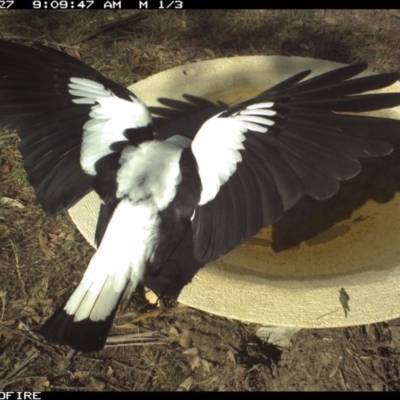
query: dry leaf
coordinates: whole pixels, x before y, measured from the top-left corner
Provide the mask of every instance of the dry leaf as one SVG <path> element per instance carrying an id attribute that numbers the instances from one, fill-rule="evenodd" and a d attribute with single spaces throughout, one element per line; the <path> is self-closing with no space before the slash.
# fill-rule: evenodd
<path id="1" fill-rule="evenodd" d="M 3 206 L 9 206 L 21 209 L 23 209 L 26 207 L 18 201 L 14 199 L 7 197 L 1 197 L 0 200 L 0 205 Z"/>
<path id="2" fill-rule="evenodd" d="M 121 325 L 115 326 L 115 328 L 122 329 L 132 329 L 136 328 L 136 325 L 135 325 L 131 323 L 126 323 Z"/>
<path id="3" fill-rule="evenodd" d="M 169 333 L 170 335 L 175 337 L 179 335 L 179 334 L 178 330 L 174 327 L 171 327 L 169 331 Z"/>
<path id="4" fill-rule="evenodd" d="M 8 165 L 3 165 L 0 169 L 0 174 L 6 175 L 7 174 L 10 172 L 10 169 Z"/>
<path id="5" fill-rule="evenodd" d="M 155 318 L 159 316 L 161 313 L 161 309 L 155 309 L 157 310 L 153 310 L 145 314 L 140 315 L 133 319 L 135 320 L 131 321 L 134 323 L 151 318 Z"/>
<path id="6" fill-rule="evenodd" d="M 81 56 L 79 52 L 78 46 L 76 47 L 75 47 L 67 49 L 67 53 L 71 56 L 75 58 L 80 60 L 81 58 Z"/>
<path id="7" fill-rule="evenodd" d="M 182 352 L 183 355 L 197 356 L 199 353 L 199 352 L 198 348 L 193 347 L 193 348 L 188 349 Z"/>
<path id="8" fill-rule="evenodd" d="M 9 307 L 12 308 L 23 308 L 33 306 L 40 304 L 47 306 L 48 306 L 52 305 L 53 301 L 54 300 L 50 299 L 40 300 L 39 298 L 33 297 L 35 298 L 27 299 L 20 299 L 12 301 L 9 303 Z"/>
<path id="9" fill-rule="evenodd" d="M 136 65 L 140 64 L 140 60 L 139 56 L 135 54 L 136 55 L 131 56 L 130 59 L 130 64 L 135 65 Z"/>
<path id="10" fill-rule="evenodd" d="M 27 302 L 28 305 L 34 305 L 32 306 L 39 304 L 39 303 L 45 305 L 49 306 L 52 305 L 53 301 L 53 299 L 48 298 L 50 299 L 41 300 L 38 298 L 35 297 L 30 299 Z"/>
<path id="11" fill-rule="evenodd" d="M 60 236 L 63 234 L 64 237 L 65 236 L 65 238 L 66 241 L 71 241 L 75 240 L 74 234 L 72 233 L 67 234 L 66 237 L 65 234 L 66 233 L 61 233 Z"/>
<path id="12" fill-rule="evenodd" d="M 158 297 L 154 292 L 149 289 L 147 289 L 145 293 L 145 297 L 147 301 L 151 304 L 156 304 L 158 301 Z"/>
<path id="13" fill-rule="evenodd" d="M 231 350 L 228 350 L 227 353 L 228 357 L 233 364 L 236 364 L 236 362 L 234 354 Z"/>
<path id="14" fill-rule="evenodd" d="M 190 376 L 187 378 L 179 385 L 178 390 L 184 390 L 189 391 L 194 381 L 194 378 L 191 376 Z"/>
<path id="15" fill-rule="evenodd" d="M 107 371 L 106 373 L 107 377 L 111 377 L 112 376 L 114 372 L 111 366 L 108 366 Z"/>
<path id="16" fill-rule="evenodd" d="M 211 363 L 203 359 L 202 360 L 199 356 L 195 356 L 190 363 L 191 369 L 193 370 L 197 368 L 202 367 L 206 373 L 209 373 L 211 369 Z"/>
<path id="17" fill-rule="evenodd" d="M 59 240 L 61 239 L 61 236 L 56 234 L 49 233 L 48 236 L 50 240 L 50 241 Z"/>
<path id="18" fill-rule="evenodd" d="M 27 304 L 27 300 L 25 299 L 19 299 L 17 300 L 11 301 L 9 304 L 11 308 L 17 308 L 22 307 Z"/>
<path id="19" fill-rule="evenodd" d="M 185 349 L 189 349 L 191 344 L 193 334 L 192 333 L 189 329 L 185 329 L 182 333 L 180 338 L 179 341 L 180 346 L 184 348 Z"/>
<path id="20" fill-rule="evenodd" d="M 0 337 L 3 337 L 7 340 L 13 337 L 16 333 L 15 331 L 8 329 L 0 329 Z M 3 362 L 2 365 L 3 368 L 5 366 Z"/>
<path id="21" fill-rule="evenodd" d="M 11 234 L 11 230 L 6 226 L 2 224 L 0 224 L 0 238 L 3 239 L 7 238 Z"/>
<path id="22" fill-rule="evenodd" d="M 44 235 L 41 229 L 39 232 L 39 242 L 41 249 L 45 255 L 46 257 L 51 258 L 55 256 L 55 253 L 47 247 L 48 239 L 47 235 L 45 233 Z"/>
<path id="23" fill-rule="evenodd" d="M 38 324 L 42 322 L 42 317 L 38 315 L 31 315 L 30 317 L 34 322 Z"/>
<path id="24" fill-rule="evenodd" d="M 203 359 L 201 359 L 201 362 L 205 371 L 205 372 L 209 373 L 211 370 L 211 363 Z"/>
<path id="25" fill-rule="evenodd" d="M 10 319 L 12 320 L 2 321 L 1 324 L 5 326 L 9 326 L 13 325 L 16 321 L 15 319 Z"/>
<path id="26" fill-rule="evenodd" d="M 212 52 L 214 51 L 208 48 L 205 48 L 203 49 L 206 54 L 214 58 L 216 58 L 216 56 L 214 52 Z"/>
<path id="27" fill-rule="evenodd" d="M 105 387 L 105 383 L 101 380 L 93 378 L 92 377 L 91 382 L 85 387 L 92 389 L 103 390 Z"/>
<path id="28" fill-rule="evenodd" d="M 190 365 L 191 369 L 193 370 L 200 367 L 202 365 L 201 360 L 202 359 L 198 356 L 195 357 L 191 360 Z"/>
<path id="29" fill-rule="evenodd" d="M 35 381 L 33 385 L 33 391 L 38 392 L 42 392 L 49 388 L 50 384 L 49 380 L 45 377 L 41 377 L 36 380 Z"/>
<path id="30" fill-rule="evenodd" d="M 331 17 L 326 17 L 324 18 L 324 22 L 325 22 L 331 25 L 336 25 L 340 22 L 335 18 Z"/>
<path id="31" fill-rule="evenodd" d="M 5 235 L 7 232 L 7 235 L 9 235 L 9 231 L 10 231 L 7 225 L 6 225 L 2 223 L 0 223 L 0 233 L 1 235 Z M 3 217 L 1 217 L 1 220 L 5 222 L 7 221 L 7 219 Z"/>
<path id="32" fill-rule="evenodd" d="M 74 378 L 77 379 L 85 379 L 89 377 L 90 373 L 89 371 L 76 371 L 73 375 Z"/>

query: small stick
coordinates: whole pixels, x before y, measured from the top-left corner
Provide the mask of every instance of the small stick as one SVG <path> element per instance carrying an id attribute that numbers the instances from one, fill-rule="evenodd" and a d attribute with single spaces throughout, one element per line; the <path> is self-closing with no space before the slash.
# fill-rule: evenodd
<path id="1" fill-rule="evenodd" d="M 18 134 L 16 133 L 12 133 L 10 134 L 0 134 L 0 140 L 11 139 L 9 138 L 14 138 L 18 137 Z"/>
<path id="2" fill-rule="evenodd" d="M 11 378 L 20 373 L 24 371 L 26 366 L 35 358 L 40 354 L 38 353 L 33 353 L 29 356 L 14 369 L 6 378 L 1 381 L 0 382 L 0 387 L 4 387 L 4 386 L 8 381 Z"/>
<path id="3" fill-rule="evenodd" d="M 161 350 L 159 349 L 156 354 L 154 361 L 154 365 L 152 366 L 151 370 L 147 376 L 143 383 L 143 387 L 147 387 L 146 386 L 148 383 L 154 370 L 155 370 L 155 366 L 157 363 L 159 359 L 161 354 Z"/>
<path id="4" fill-rule="evenodd" d="M 25 288 L 25 284 L 22 278 L 20 270 L 18 253 L 16 247 L 14 243 L 10 238 L 9 240 L 10 242 L 14 253 L 16 269 L 17 269 L 17 273 L 21 284 L 22 290 L 22 291 L 26 297 L 27 298 L 29 298 L 28 294 L 26 292 Z"/>
<path id="5" fill-rule="evenodd" d="M 115 28 L 117 26 L 133 20 L 139 21 L 145 18 L 147 18 L 147 16 L 142 13 L 136 13 L 138 14 L 131 15 L 122 19 L 104 25 L 95 31 L 82 36 L 78 39 L 69 43 L 73 46 L 94 38 L 100 34 Z"/>

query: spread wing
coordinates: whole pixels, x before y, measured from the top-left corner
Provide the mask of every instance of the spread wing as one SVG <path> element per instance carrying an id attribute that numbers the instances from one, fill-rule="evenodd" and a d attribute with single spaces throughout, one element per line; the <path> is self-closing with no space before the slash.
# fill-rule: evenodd
<path id="1" fill-rule="evenodd" d="M 107 184 L 113 180 L 116 171 L 118 155 L 126 144 L 136 144 L 152 138 L 152 125 L 151 116 L 145 105 L 129 90 L 106 78 L 86 64 L 61 52 L 45 47 L 31 48 L 5 41 L 0 41 L 0 127 L 16 129 L 21 139 L 20 147 L 28 177 L 43 208 L 50 214 L 58 214 L 63 212 L 74 204 L 92 189 L 96 190 L 105 203 L 113 196 L 114 187 Z"/>
<path id="2" fill-rule="evenodd" d="M 383 156 L 392 152 L 392 146 L 381 138 L 400 134 L 400 120 L 340 114 L 336 112 L 362 112 L 393 107 L 400 104 L 400 93 L 380 94 L 359 94 L 364 92 L 389 86 L 399 78 L 398 73 L 378 75 L 348 80 L 366 69 L 367 64 L 358 64 L 332 71 L 299 83 L 310 71 L 304 72 L 290 78 L 253 99 L 230 108 L 205 122 L 192 142 L 192 150 L 197 162 L 202 186 L 201 198 L 192 219 L 193 238 L 195 257 L 203 264 L 220 257 L 281 217 L 283 212 L 296 204 L 305 193 L 317 200 L 327 199 L 338 191 L 340 181 L 350 179 L 358 174 L 362 168 L 358 158 Z"/>

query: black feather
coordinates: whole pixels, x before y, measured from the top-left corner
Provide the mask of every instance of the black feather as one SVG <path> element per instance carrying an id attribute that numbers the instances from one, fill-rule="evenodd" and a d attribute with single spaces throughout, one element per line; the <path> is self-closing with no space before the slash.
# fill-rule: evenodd
<path id="1" fill-rule="evenodd" d="M 249 106 L 259 103 L 269 103 L 274 115 L 268 116 L 268 132 L 262 133 L 249 130 L 243 143 L 242 162 L 237 164 L 236 171 L 222 187 L 214 199 L 198 208 L 193 223 L 195 256 L 203 263 L 212 261 L 231 250 L 264 227 L 278 220 L 284 211 L 295 205 L 304 193 L 318 200 L 324 200 L 334 195 L 339 189 L 340 181 L 350 179 L 360 173 L 361 165 L 357 158 L 384 156 L 392 152 L 392 144 L 381 139 L 393 135 L 400 135 L 400 120 L 338 114 L 335 112 L 361 112 L 379 110 L 400 105 L 400 93 L 361 94 L 367 91 L 381 89 L 394 83 L 399 77 L 398 72 L 351 79 L 368 68 L 366 62 L 354 65 L 343 67 L 300 82 L 310 71 L 299 73 L 264 92 L 252 99 L 231 107 L 221 113 L 218 118 L 233 118 Z M 227 191 L 234 197 L 233 203 L 240 205 L 230 217 L 223 214 Z M 232 242 L 232 218 L 238 218 L 238 214 L 243 219 L 236 226 L 239 231 Z M 262 200 L 261 213 L 259 209 L 259 202 L 253 200 L 254 196 L 260 196 Z"/>
<path id="2" fill-rule="evenodd" d="M 110 328 L 115 316 L 118 307 L 115 308 L 112 314 L 107 317 L 105 321 L 100 320 L 95 322 L 88 319 L 76 322 L 73 315 L 69 315 L 64 311 L 64 307 L 60 307 L 44 324 L 38 332 L 45 337 L 51 343 L 63 345 L 67 345 L 76 350 L 88 353 L 91 352 L 100 351 L 104 346 L 107 339 Z"/>

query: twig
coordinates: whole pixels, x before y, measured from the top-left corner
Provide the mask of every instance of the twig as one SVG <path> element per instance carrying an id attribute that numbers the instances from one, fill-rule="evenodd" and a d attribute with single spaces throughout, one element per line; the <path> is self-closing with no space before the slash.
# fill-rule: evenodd
<path id="1" fill-rule="evenodd" d="M 21 335 L 46 349 L 48 351 L 55 354 L 57 356 L 61 356 L 61 353 L 53 346 L 48 344 L 44 341 L 42 337 L 35 332 L 31 330 L 29 326 L 25 323 L 23 321 L 19 320 L 19 324 L 27 331 L 26 333 L 21 331 L 20 329 L 9 328 L 9 329 L 13 329 L 19 331 Z"/>
<path id="2" fill-rule="evenodd" d="M 67 360 L 70 362 L 71 362 L 75 354 L 76 356 L 77 352 L 78 351 L 71 349 L 67 354 L 65 358 Z"/>
<path id="3" fill-rule="evenodd" d="M 11 384 L 21 380 L 32 379 L 39 379 L 44 377 L 41 375 L 37 375 L 35 376 L 24 376 L 15 378 L 8 381 L 3 385 L 6 386 L 7 386 Z"/>
<path id="4" fill-rule="evenodd" d="M 125 345 L 134 345 L 159 344 L 169 344 L 169 340 L 164 331 L 160 332 L 155 332 L 148 332 L 133 334 L 129 334 L 112 336 L 108 337 L 105 347 L 112 347 L 117 346 L 122 343 L 125 343 Z"/>
<path id="5" fill-rule="evenodd" d="M 57 373 L 62 374 L 62 375 L 65 374 L 67 367 L 71 364 L 72 360 L 73 357 L 78 353 L 76 350 L 70 349 L 67 354 L 62 358 L 63 359 L 58 361 L 58 364 L 56 368 Z"/>
<path id="6" fill-rule="evenodd" d="M 94 38 L 100 34 L 112 29 L 121 24 L 135 20 L 138 21 L 148 17 L 144 14 L 139 12 L 139 13 L 132 15 L 129 16 L 119 20 L 104 25 L 95 31 L 82 36 L 78 39 L 70 43 L 71 45 L 75 45 L 79 44 L 83 42 Z"/>
<path id="7" fill-rule="evenodd" d="M 238 355 L 239 353 L 239 351 L 229 344 L 226 340 L 222 335 L 221 333 L 217 333 L 217 335 L 223 342 L 222 344 L 231 351 L 232 351 L 234 355 Z"/>
<path id="8" fill-rule="evenodd" d="M 368 42 L 362 43 L 357 44 L 357 47 L 366 47 L 377 44 L 377 42 L 373 41 L 372 42 Z M 387 39 L 386 38 L 385 43 L 397 42 L 399 41 L 399 37 L 394 37 L 396 38 Z"/>
<path id="9" fill-rule="evenodd" d="M 0 293 L 0 297 L 2 305 L 2 313 L 0 321 L 3 321 L 3 319 L 5 312 L 6 296 L 6 291 L 1 290 Z"/>
<path id="10" fill-rule="evenodd" d="M 0 387 L 4 387 L 4 386 L 8 381 L 9 379 L 13 377 L 17 374 L 21 372 L 30 362 L 31 361 L 39 355 L 39 353 L 33 353 L 29 356 L 14 369 L 6 378 L 1 381 L 0 382 Z"/>
<path id="11" fill-rule="evenodd" d="M 388 14 L 392 17 L 394 17 L 400 19 L 400 14 L 397 14 L 393 11 L 392 11 Z"/>
<path id="12" fill-rule="evenodd" d="M 345 381 L 344 374 L 342 368 L 339 368 L 339 373 L 340 381 L 342 385 L 342 387 L 346 392 L 348 389 Z"/>
<path id="13" fill-rule="evenodd" d="M 341 364 L 343 358 L 340 356 L 337 361 L 338 362 L 334 363 L 329 374 L 329 378 L 333 378 L 336 374 L 338 371 Z"/>
<path id="14" fill-rule="evenodd" d="M 17 273 L 21 284 L 22 290 L 22 291 L 26 297 L 27 298 L 29 298 L 28 294 L 26 292 L 25 288 L 25 284 L 22 279 L 21 272 L 20 273 L 19 259 L 16 247 L 14 243 L 10 238 L 9 240 L 10 242 L 14 253 L 16 269 L 17 269 Z"/>
<path id="15" fill-rule="evenodd" d="M 143 387 L 145 388 L 149 381 L 151 377 L 157 363 L 159 359 L 161 354 L 161 350 L 159 349 L 156 354 L 154 361 L 154 365 L 152 366 L 151 370 L 145 379 L 143 383 Z"/>
<path id="16" fill-rule="evenodd" d="M 13 138 L 19 137 L 18 136 L 18 134 L 17 133 L 13 133 L 11 134 L 0 134 L 0 140 L 8 139 Z"/>
<path id="17" fill-rule="evenodd" d="M 374 375 L 377 380 L 385 387 L 389 390 L 392 391 L 392 390 L 385 381 L 382 380 L 379 375 L 368 366 L 361 358 L 357 357 L 363 365 L 367 368 L 370 373 Z"/>
<path id="18" fill-rule="evenodd" d="M 51 389 L 64 390 L 70 390 L 75 392 L 78 391 L 95 391 L 95 390 L 99 391 L 102 389 L 96 389 L 96 388 L 92 386 L 88 387 L 83 387 L 75 386 L 77 387 L 63 386 L 51 386 Z"/>
<path id="19" fill-rule="evenodd" d="M 36 334 L 36 333 L 32 331 L 29 325 L 21 320 L 19 320 L 19 325 L 23 327 L 21 328 L 24 328 L 27 333 L 27 334 L 24 332 L 20 329 L 18 329 L 23 335 L 24 336 L 30 335 L 38 339 L 40 338 L 40 336 Z"/>
<path id="20" fill-rule="evenodd" d="M 366 381 L 362 372 L 358 364 L 357 357 L 354 357 L 355 362 L 354 364 L 360 375 L 364 384 L 367 388 L 367 390 L 370 390 L 371 389 L 367 382 Z"/>
<path id="21" fill-rule="evenodd" d="M 166 345 L 170 343 L 166 341 L 158 341 L 160 342 L 154 341 L 152 341 L 150 342 L 145 343 L 141 342 L 134 342 L 132 343 L 128 342 L 117 344 L 105 345 L 106 348 L 115 347 L 137 346 L 154 345 Z"/>
<path id="22" fill-rule="evenodd" d="M 112 363 L 120 366 L 124 368 L 126 368 L 130 370 L 132 370 L 138 365 L 133 366 L 120 361 L 114 359 L 112 362 Z M 137 363 L 138 364 L 141 362 Z"/>
<path id="23" fill-rule="evenodd" d="M 17 36 L 6 36 L 2 38 L 8 40 L 32 41 L 33 42 L 38 42 L 46 45 L 50 44 L 56 46 L 70 48 L 76 48 L 72 45 L 69 45 L 53 41 L 49 41 L 44 39 L 34 38 L 29 38 Z"/>

